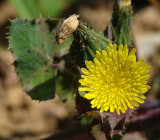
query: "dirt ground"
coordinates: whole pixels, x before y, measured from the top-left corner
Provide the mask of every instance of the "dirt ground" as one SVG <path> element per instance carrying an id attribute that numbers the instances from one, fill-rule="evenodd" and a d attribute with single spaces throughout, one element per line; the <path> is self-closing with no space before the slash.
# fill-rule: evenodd
<path id="1" fill-rule="evenodd" d="M 68 103 L 62 103 L 57 96 L 54 100 L 50 100 L 45 102 L 40 102 L 31 100 L 29 96 L 25 93 L 23 91 L 21 86 L 19 82 L 17 82 L 17 76 L 15 72 L 14 71 L 14 66 L 11 64 L 15 61 L 14 60 L 10 51 L 5 49 L 1 49 L 0 52 L 0 58 L 1 74 L 2 76 L 3 73 L 3 77 L 1 76 L 0 83 L 0 139 L 18 139 L 18 138 L 15 137 L 20 137 L 19 139 L 24 138 L 25 139 L 37 138 L 43 136 L 43 137 L 53 133 L 56 130 L 58 123 L 59 120 L 62 120 L 70 116 L 74 113 L 73 112 L 74 108 Z"/>

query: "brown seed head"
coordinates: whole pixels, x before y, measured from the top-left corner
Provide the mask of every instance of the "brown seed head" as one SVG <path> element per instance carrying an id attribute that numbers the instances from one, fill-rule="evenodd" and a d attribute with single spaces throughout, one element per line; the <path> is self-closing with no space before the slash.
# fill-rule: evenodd
<path id="1" fill-rule="evenodd" d="M 57 33 L 56 34 L 56 39 L 58 44 L 63 44 L 61 43 L 65 42 L 69 35 L 73 33 L 77 28 L 79 24 L 79 22 L 77 18 L 80 16 L 75 14 L 71 16 L 65 20 L 64 21 L 61 26 Z"/>

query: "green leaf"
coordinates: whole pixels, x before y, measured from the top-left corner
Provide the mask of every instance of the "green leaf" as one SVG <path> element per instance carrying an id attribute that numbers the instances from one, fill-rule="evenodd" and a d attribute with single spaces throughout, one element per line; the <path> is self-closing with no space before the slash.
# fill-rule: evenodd
<path id="1" fill-rule="evenodd" d="M 40 101 L 54 98 L 55 94 L 55 74 L 53 66 L 52 68 L 53 63 L 54 45 L 55 45 L 54 30 L 50 31 L 57 25 L 57 22 L 54 23 L 49 25 L 48 22 L 44 21 L 43 19 L 33 20 L 28 20 L 30 21 L 17 19 L 12 21 L 10 29 L 10 35 L 9 39 L 11 50 L 14 56 L 15 60 L 15 65 L 18 76 L 22 83 L 23 89 L 30 95 L 32 99 L 40 100 Z"/>

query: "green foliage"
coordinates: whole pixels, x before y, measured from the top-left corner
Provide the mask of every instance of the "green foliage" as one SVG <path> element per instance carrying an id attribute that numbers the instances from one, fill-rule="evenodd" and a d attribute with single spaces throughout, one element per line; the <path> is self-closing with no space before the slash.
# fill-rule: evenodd
<path id="1" fill-rule="evenodd" d="M 68 75 L 68 73 L 64 72 L 65 66 L 55 68 L 59 70 L 56 76 L 53 61 L 53 57 L 56 56 L 60 57 L 66 54 L 73 39 L 72 35 L 64 44 L 57 45 L 55 37 L 56 32 L 55 31 L 58 25 L 58 20 L 48 20 L 50 19 L 45 20 L 41 18 L 36 20 L 22 20 L 18 19 L 11 22 L 10 31 L 10 36 L 9 38 L 11 50 L 15 58 L 15 65 L 18 76 L 22 83 L 23 89 L 30 95 L 32 99 L 39 100 L 41 101 L 54 98 L 55 92 L 56 91 L 63 101 L 71 90 L 66 88 L 69 88 L 63 86 L 67 83 L 63 83 Z M 62 64 L 57 64 L 60 62 L 55 62 L 58 66 Z M 54 82 L 56 78 L 56 83 Z M 57 84 L 57 89 L 55 88 Z M 62 69 L 61 71 L 58 69 Z"/>
<path id="2" fill-rule="evenodd" d="M 13 20 L 10 29 L 10 38 L 9 36 L 11 50 L 12 50 L 15 60 L 16 71 L 18 74 L 18 76 L 22 83 L 24 90 L 28 92 L 32 99 L 40 100 L 45 100 L 53 98 L 55 93 L 55 80 L 54 75 L 55 77 L 54 69 L 52 65 L 53 49 L 54 51 L 53 43 L 55 39 L 54 40 L 53 32 L 50 32 L 48 26 L 43 19 L 39 20 L 26 21 L 22 20 Z"/>
<path id="3" fill-rule="evenodd" d="M 81 124 L 84 125 L 86 125 L 92 122 L 94 118 L 92 117 L 83 117 L 82 121 L 81 119 Z"/>
<path id="4" fill-rule="evenodd" d="M 23 18 L 28 18 L 30 19 L 37 18 L 41 15 L 40 14 L 44 17 L 49 17 L 47 16 L 54 17 L 58 17 L 63 11 L 66 6 L 71 3 L 75 1 L 76 0 L 9 0 L 11 4 L 12 4 L 16 11 L 19 16 Z"/>
<path id="5" fill-rule="evenodd" d="M 130 47 L 132 38 L 131 31 L 131 26 L 132 10 L 132 6 L 130 5 L 124 6 L 120 8 L 119 6 L 119 2 L 116 0 L 113 1 L 115 2 L 114 5 L 112 19 L 111 23 L 113 27 L 114 31 L 112 32 L 115 32 L 115 40 L 114 44 L 115 43 L 119 46 L 120 44 L 127 45 L 129 47 Z M 108 27 L 105 32 L 105 36 L 108 36 Z"/>
<path id="6" fill-rule="evenodd" d="M 9 0 L 13 6 L 20 17 L 32 19 L 34 18 L 38 18 L 40 14 L 37 6 L 36 5 L 36 1 L 34 0 Z"/>
<path id="7" fill-rule="evenodd" d="M 54 98 L 56 92 L 62 101 L 69 97 L 71 102 L 73 102 L 77 110 L 77 119 L 81 120 L 81 124 L 90 127 L 90 132 L 95 139 L 100 140 L 113 139 L 115 140 L 120 138 L 124 129 L 125 120 L 130 116 L 132 111 L 130 110 L 124 114 L 117 116 L 117 114 L 108 112 L 100 113 L 98 109 L 91 107 L 91 101 L 84 98 L 85 92 L 78 93 L 79 84 L 78 83 L 81 73 L 80 68 L 85 67 L 84 60 L 94 60 L 97 49 L 99 51 L 106 50 L 106 48 L 109 43 L 128 45 L 129 48 L 131 44 L 131 25 L 132 7 L 129 5 L 120 8 L 118 4 L 118 0 L 115 0 L 111 24 L 108 25 L 111 26 L 106 29 L 105 34 L 94 31 L 92 28 L 85 25 L 79 21 L 80 23 L 75 32 L 71 35 L 68 38 L 62 45 L 58 45 L 55 38 L 57 29 L 60 25 L 59 23 L 60 19 L 46 19 L 26 20 L 16 19 L 11 21 L 9 41 L 11 50 L 15 59 L 15 63 L 14 63 L 18 77 L 22 84 L 23 88 L 31 97 L 33 99 L 42 101 Z M 73 2 L 74 0 L 24 0 L 9 0 L 14 6 L 21 17 L 26 18 L 38 18 L 41 12 L 43 17 L 52 16 L 57 17 L 62 12 L 62 5 L 64 5 L 68 2 Z M 115 42 L 112 42 L 112 29 L 115 34 Z M 157 82 L 156 83 L 159 83 L 159 79 Z"/>
<path id="8" fill-rule="evenodd" d="M 71 54 L 76 57 L 77 56 L 76 60 L 80 60 L 77 62 L 82 62 L 77 64 L 80 66 L 83 66 L 84 60 L 93 60 L 95 56 L 95 54 L 97 50 L 101 51 L 102 50 L 106 50 L 107 44 L 108 46 L 109 40 L 101 33 L 99 33 L 95 31 L 89 27 L 86 26 L 81 23 L 78 27 L 76 32 L 72 35 L 74 35 L 74 42 L 73 42 L 71 47 L 75 49 L 70 49 Z M 79 55 L 76 54 L 78 53 Z M 82 58 L 83 56 L 83 60 Z"/>
<path id="9" fill-rule="evenodd" d="M 102 33 L 94 31 L 94 30 L 89 27 L 86 26 L 82 24 L 81 23 L 78 29 L 79 32 L 83 38 L 83 41 L 84 45 L 88 46 L 92 51 L 94 51 L 95 54 L 95 51 L 100 50 L 98 51 L 105 50 L 109 42 L 109 40 L 107 38 L 106 39 Z"/>
<path id="10" fill-rule="evenodd" d="M 84 68 L 84 60 L 93 60 L 94 57 L 97 50 L 105 50 L 109 42 L 109 40 L 101 33 L 96 32 L 91 28 L 86 26 L 81 23 L 76 30 L 73 35 L 75 40 L 72 42 L 73 38 L 72 35 L 68 37 L 68 40 L 63 44 L 57 46 L 55 39 L 55 35 L 56 33 L 54 29 L 57 28 L 58 20 L 53 21 L 49 20 L 38 19 L 29 21 L 25 20 L 13 20 L 11 25 L 10 38 L 10 44 L 11 48 L 16 60 L 15 62 L 16 70 L 18 74 L 19 78 L 22 82 L 23 87 L 29 94 L 33 99 L 41 100 L 45 100 L 50 99 L 54 97 L 55 89 L 55 84 L 57 87 L 57 92 L 62 100 L 64 100 L 70 92 L 73 86 L 70 82 L 74 82 L 68 77 L 67 78 L 68 73 L 66 71 L 66 60 L 63 65 L 59 64 L 61 61 L 55 63 L 58 67 L 57 75 L 55 75 L 54 61 L 54 56 L 58 56 L 60 60 L 62 56 L 68 53 L 68 49 L 70 52 L 70 56 L 74 62 L 72 66 L 76 65 Z M 130 30 L 128 25 L 130 22 L 129 15 L 125 16 L 127 9 L 120 11 L 124 14 L 120 14 L 119 11 L 115 9 L 112 22 L 113 26 L 119 27 L 116 31 L 117 43 L 121 43 L 125 41 L 123 34 Z M 44 15 L 49 15 L 47 14 L 52 12 L 46 7 L 50 7 L 51 3 L 56 1 L 49 2 L 41 0 L 36 2 L 36 0 L 32 1 L 19 1 L 15 0 L 14 3 L 16 6 L 20 6 L 23 10 L 22 11 L 26 9 L 26 15 L 30 18 L 39 16 L 39 10 L 36 6 L 38 2 L 42 9 L 46 9 L 47 12 L 43 11 Z M 63 81 L 67 81 L 67 79 L 70 79 L 67 84 Z M 127 31 L 124 27 L 128 26 Z M 118 31 L 122 29 L 123 33 Z M 118 19 L 114 18 L 118 15 Z M 121 23 L 118 21 L 124 21 Z M 132 39 L 126 39 L 130 41 Z M 56 83 L 54 82 L 56 77 Z M 69 48 L 72 41 L 70 49 Z M 73 78 L 73 75 L 70 77 Z"/>
<path id="11" fill-rule="evenodd" d="M 73 88 L 73 77 L 66 72 L 67 71 L 61 70 L 60 69 L 57 71 L 56 82 L 56 92 L 62 101 L 65 101 L 72 92 Z"/>
<path id="12" fill-rule="evenodd" d="M 74 34 L 73 32 L 74 38 L 74 39 L 69 50 L 70 51 L 70 55 L 72 58 L 74 64 L 79 66 L 82 67 L 84 66 L 84 48 L 85 48 L 83 43 L 82 42 L 82 37 L 78 35 L 80 34 L 77 33 L 77 30 Z"/>

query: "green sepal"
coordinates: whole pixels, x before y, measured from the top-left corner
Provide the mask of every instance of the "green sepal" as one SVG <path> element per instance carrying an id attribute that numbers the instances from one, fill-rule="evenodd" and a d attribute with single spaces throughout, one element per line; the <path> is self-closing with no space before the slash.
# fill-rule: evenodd
<path id="1" fill-rule="evenodd" d="M 74 39 L 77 40 L 77 38 L 79 39 L 79 43 L 83 44 L 81 46 L 81 47 L 83 51 L 83 55 L 82 55 L 84 58 L 84 60 L 93 60 L 95 57 L 96 51 L 100 51 L 101 52 L 102 50 L 106 50 L 107 45 L 109 44 L 109 40 L 105 37 L 104 36 L 103 34 L 95 31 L 89 27 L 86 26 L 81 23 L 80 24 L 77 29 L 77 31 L 72 35 L 74 35 Z M 79 52 L 78 47 L 76 51 Z"/>

